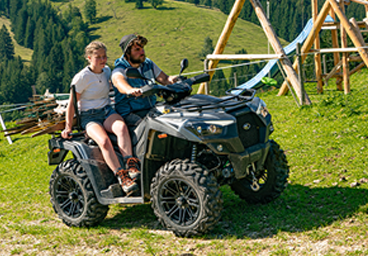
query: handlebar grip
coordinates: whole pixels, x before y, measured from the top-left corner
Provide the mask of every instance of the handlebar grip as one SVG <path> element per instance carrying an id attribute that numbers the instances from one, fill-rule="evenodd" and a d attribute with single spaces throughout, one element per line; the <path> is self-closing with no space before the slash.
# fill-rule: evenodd
<path id="1" fill-rule="evenodd" d="M 190 79 L 193 83 L 194 84 L 205 82 L 206 82 L 210 80 L 210 76 L 206 73 L 203 74 L 199 75 L 198 75 L 194 77 L 190 78 Z"/>
<path id="2" fill-rule="evenodd" d="M 72 133 L 67 134 L 69 135 L 67 136 L 73 136 L 71 137 L 75 136 L 78 136 L 86 134 L 85 133 L 85 131 L 82 132 Z"/>

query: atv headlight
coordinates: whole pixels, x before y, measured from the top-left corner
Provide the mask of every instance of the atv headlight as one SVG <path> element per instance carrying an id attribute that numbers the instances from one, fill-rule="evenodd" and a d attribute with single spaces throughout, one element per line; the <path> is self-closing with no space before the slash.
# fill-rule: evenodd
<path id="1" fill-rule="evenodd" d="M 263 116 L 264 117 L 265 117 L 269 114 L 266 104 L 263 100 L 260 100 L 259 103 L 259 105 L 257 109 L 256 113 Z"/>
<path id="2" fill-rule="evenodd" d="M 184 127 L 198 136 L 208 136 L 221 134 L 223 130 L 223 126 L 216 124 L 204 122 L 196 123 L 191 122 L 187 122 L 184 126 Z"/>

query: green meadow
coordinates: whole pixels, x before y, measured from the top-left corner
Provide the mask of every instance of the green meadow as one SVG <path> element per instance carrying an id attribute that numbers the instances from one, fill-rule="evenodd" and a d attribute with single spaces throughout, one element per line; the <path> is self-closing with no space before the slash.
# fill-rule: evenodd
<path id="1" fill-rule="evenodd" d="M 368 239 L 367 226 L 368 194 L 367 174 L 368 160 L 368 131 L 366 127 L 368 116 L 368 73 L 366 69 L 351 77 L 352 92 L 348 96 L 336 90 L 333 82 L 326 86 L 323 95 L 317 95 L 314 83 L 306 86 L 313 105 L 298 108 L 292 96 L 276 97 L 277 90 L 258 94 L 266 103 L 273 117 L 275 132 L 270 136 L 279 143 L 286 153 L 290 168 L 290 177 L 288 186 L 280 197 L 268 205 L 251 205 L 244 202 L 227 187 L 222 187 L 224 204 L 222 219 L 211 233 L 196 238 L 179 238 L 162 228 L 152 211 L 149 204 L 137 205 L 112 205 L 107 217 L 99 226 L 91 228 L 71 228 L 64 225 L 57 217 L 52 208 L 48 191 L 48 182 L 54 167 L 48 166 L 47 158 L 49 134 L 33 138 L 25 135 L 13 136 L 13 144 L 9 145 L 5 138 L 0 137 L 0 249 L 3 255 L 181 255 L 187 253 L 194 255 L 366 255 L 368 251 L 366 247 Z M 9 128 L 14 124 L 8 123 Z"/>

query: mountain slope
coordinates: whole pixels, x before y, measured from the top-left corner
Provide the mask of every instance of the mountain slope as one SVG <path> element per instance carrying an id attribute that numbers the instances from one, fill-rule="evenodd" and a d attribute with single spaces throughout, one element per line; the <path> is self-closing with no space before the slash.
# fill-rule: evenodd
<path id="1" fill-rule="evenodd" d="M 32 56 L 33 51 L 30 49 L 20 46 L 14 39 L 14 35 L 11 31 L 11 24 L 10 20 L 4 17 L 5 16 L 0 16 L 0 28 L 4 25 L 6 26 L 13 40 L 12 40 L 13 42 L 15 54 L 16 56 L 20 55 L 22 59 L 26 61 L 30 61 Z"/>
<path id="2" fill-rule="evenodd" d="M 108 47 L 109 64 L 112 64 L 114 60 L 121 56 L 121 51 L 118 45 L 121 37 L 126 34 L 137 33 L 142 35 L 148 38 L 149 42 L 146 48 L 146 52 L 147 56 L 155 61 L 163 70 L 169 74 L 177 74 L 179 70 L 179 63 L 182 58 L 189 58 L 189 67 L 187 71 L 194 71 L 203 70 L 203 63 L 198 56 L 202 49 L 204 43 L 204 39 L 208 36 L 212 39 L 215 45 L 222 31 L 228 16 L 217 10 L 214 10 L 203 7 L 199 7 L 183 2 L 170 1 L 165 1 L 164 5 L 155 10 L 148 3 L 144 3 L 144 8 L 140 10 L 135 9 L 135 3 L 125 3 L 124 1 L 106 2 L 102 0 L 97 0 L 97 22 L 91 26 L 91 33 L 95 39 L 103 41 Z M 236 24 L 225 49 L 225 53 L 231 54 L 244 48 L 249 53 L 267 53 L 267 39 L 261 27 L 239 19 Z M 84 0 L 76 0 L 72 3 L 79 8 L 83 14 Z M 66 9 L 69 3 L 56 3 L 61 11 Z M 286 43 L 282 39 L 282 43 Z"/>

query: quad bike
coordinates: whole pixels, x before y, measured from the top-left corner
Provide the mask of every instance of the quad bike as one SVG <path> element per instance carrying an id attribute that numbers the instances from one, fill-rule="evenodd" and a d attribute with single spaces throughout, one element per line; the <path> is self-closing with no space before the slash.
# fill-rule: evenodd
<path id="1" fill-rule="evenodd" d="M 48 160 L 50 165 L 58 165 L 52 174 L 49 185 L 52 205 L 55 211 L 65 224 L 79 227 L 97 225 L 106 217 L 110 204 L 140 204 L 151 201 L 154 213 L 164 227 L 178 235 L 187 237 L 206 233 L 214 227 L 221 217 L 222 205 L 222 194 L 219 187 L 227 184 L 241 198 L 250 203 L 268 203 L 277 198 L 286 187 L 289 171 L 285 155 L 277 143 L 268 138 L 273 131 L 272 120 L 264 102 L 255 96 L 255 90 L 246 90 L 230 89 L 225 97 L 215 97 L 207 95 L 190 95 L 192 84 L 208 81 L 210 76 L 205 73 L 188 79 L 180 76 L 179 82 L 168 86 L 162 86 L 151 81 L 145 86 L 141 88 L 143 96 L 158 95 L 164 99 L 156 104 L 156 110 L 144 117 L 137 127 L 133 127 L 130 131 L 134 153 L 141 161 L 140 193 L 133 195 L 125 195 L 112 171 L 106 165 L 97 145 L 80 133 L 76 133 L 71 139 L 67 140 L 57 135 L 49 140 Z M 130 68 L 126 70 L 127 77 L 150 80 L 141 75 L 136 69 Z M 187 66 L 187 60 L 183 59 L 180 74 Z M 72 152 L 73 158 L 65 161 L 68 151 Z M 116 136 L 110 135 L 111 140 L 116 145 Z M 122 158 L 116 146 L 117 156 Z"/>

